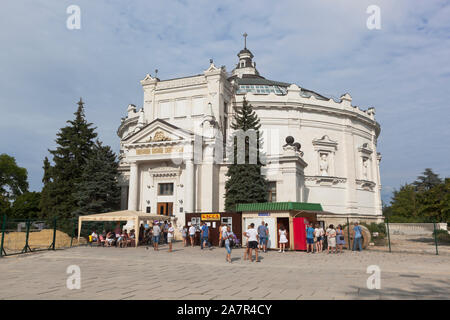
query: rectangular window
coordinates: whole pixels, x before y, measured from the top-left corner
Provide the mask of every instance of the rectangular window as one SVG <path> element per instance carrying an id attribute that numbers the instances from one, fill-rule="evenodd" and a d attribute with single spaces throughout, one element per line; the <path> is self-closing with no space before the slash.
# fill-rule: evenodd
<path id="1" fill-rule="evenodd" d="M 231 231 L 233 231 L 232 228 L 232 217 L 221 217 L 221 223 L 227 226 L 230 226 Z"/>
<path id="2" fill-rule="evenodd" d="M 183 99 L 185 100 L 176 100 L 175 103 L 175 117 L 182 117 L 187 115 L 187 100 Z"/>
<path id="3" fill-rule="evenodd" d="M 192 217 L 191 220 L 191 224 L 194 226 L 199 226 L 201 221 L 201 218 L 199 217 Z"/>
<path id="4" fill-rule="evenodd" d="M 163 119 L 166 118 L 170 118 L 172 115 L 172 107 L 171 102 L 167 101 L 168 102 L 160 102 L 159 105 L 159 118 Z"/>
<path id="5" fill-rule="evenodd" d="M 268 202 L 276 202 L 276 181 L 270 181 L 268 184 Z"/>
<path id="6" fill-rule="evenodd" d="M 173 195 L 174 187 L 173 183 L 159 183 L 158 186 L 158 195 L 165 196 L 169 196 Z"/>
<path id="7" fill-rule="evenodd" d="M 204 114 L 205 99 L 203 98 L 194 98 L 192 101 L 192 115 L 200 115 Z"/>

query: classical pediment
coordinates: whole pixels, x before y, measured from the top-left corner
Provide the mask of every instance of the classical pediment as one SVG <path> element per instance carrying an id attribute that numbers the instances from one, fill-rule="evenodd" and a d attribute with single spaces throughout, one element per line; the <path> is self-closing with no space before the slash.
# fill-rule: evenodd
<path id="1" fill-rule="evenodd" d="M 186 130 L 177 127 L 164 121 L 165 120 L 156 119 L 149 124 L 144 127 L 139 131 L 126 139 L 125 143 L 128 144 L 153 143 L 170 142 L 175 142 L 184 140 L 188 140 L 192 137 L 192 133 Z"/>
<path id="2" fill-rule="evenodd" d="M 334 151 L 337 149 L 337 145 L 338 145 L 337 141 L 332 140 L 327 136 L 329 135 L 325 135 L 321 138 L 318 138 L 313 140 L 312 143 L 316 150 L 322 149 L 326 149 L 330 151 Z"/>

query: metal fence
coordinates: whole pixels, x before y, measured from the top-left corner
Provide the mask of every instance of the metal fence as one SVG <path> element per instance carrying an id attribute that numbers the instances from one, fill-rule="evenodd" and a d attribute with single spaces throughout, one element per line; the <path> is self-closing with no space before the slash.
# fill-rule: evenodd
<path id="1" fill-rule="evenodd" d="M 364 229 L 362 243 L 365 250 L 398 253 L 412 253 L 440 255 L 450 255 L 450 237 L 446 223 L 390 223 L 388 217 L 382 223 L 379 218 L 359 216 L 334 216 L 319 217 L 326 229 L 329 224 L 339 225 L 343 227 L 345 241 L 344 250 L 354 250 L 353 228 L 357 220 Z M 120 222 L 120 226 L 115 222 L 83 222 L 80 241 L 78 241 L 78 219 L 65 220 L 61 219 L 54 219 L 50 221 L 27 219 L 9 219 L 4 215 L 1 222 L 1 236 L 0 257 L 44 250 L 53 250 L 90 244 L 88 238 L 94 231 L 99 234 L 114 230 L 118 227 L 122 229 L 125 222 Z"/>
<path id="2" fill-rule="evenodd" d="M 446 223 L 438 223 L 434 222 L 430 223 L 390 223 L 388 218 L 386 218 L 385 223 L 387 231 L 388 251 L 398 253 L 412 253 L 431 254 L 436 255 L 441 254 L 446 255 L 450 255 L 450 235 L 449 235 Z"/>
<path id="3" fill-rule="evenodd" d="M 30 252 L 46 250 L 55 250 L 55 239 L 57 231 L 56 229 L 57 225 L 55 219 L 52 224 L 47 221 L 39 220 L 7 219 L 7 215 L 4 215 L 1 224 L 1 234 L 0 257 L 8 255 L 12 255 Z"/>
<path id="4" fill-rule="evenodd" d="M 121 229 L 126 222 L 106 222 L 84 221 L 79 240 L 78 242 L 78 219 L 54 219 L 50 220 L 22 219 L 11 219 L 4 215 L 0 223 L 1 230 L 0 257 L 21 254 L 46 250 L 52 250 L 68 248 L 83 245 L 93 245 L 89 241 L 89 236 L 94 232 L 100 234 L 117 229 L 118 226 Z"/>
<path id="5" fill-rule="evenodd" d="M 365 250 L 396 253 L 408 253 L 440 255 L 450 255 L 450 235 L 447 228 L 447 223 L 391 223 L 388 217 L 379 217 L 355 215 L 350 216 L 340 215 L 322 215 L 317 219 L 325 222 L 325 230 L 331 223 L 335 227 L 340 224 L 344 230 L 345 245 L 342 247 L 346 250 L 353 250 L 359 248 L 354 248 L 353 229 L 357 221 L 363 228 L 362 244 Z"/>

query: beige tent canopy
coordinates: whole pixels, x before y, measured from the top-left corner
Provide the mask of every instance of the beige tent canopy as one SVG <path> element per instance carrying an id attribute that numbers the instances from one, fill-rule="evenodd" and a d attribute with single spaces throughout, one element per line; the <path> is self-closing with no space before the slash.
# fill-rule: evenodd
<path id="1" fill-rule="evenodd" d="M 83 221 L 127 221 L 131 220 L 135 221 L 135 235 L 136 239 L 135 244 L 137 248 L 139 236 L 139 226 L 141 221 L 154 220 L 164 221 L 167 220 L 172 220 L 173 217 L 160 215 L 153 215 L 145 213 L 138 211 L 126 210 L 121 211 L 117 211 L 113 212 L 79 216 L 78 223 L 78 240 L 79 242 L 81 231 Z"/>

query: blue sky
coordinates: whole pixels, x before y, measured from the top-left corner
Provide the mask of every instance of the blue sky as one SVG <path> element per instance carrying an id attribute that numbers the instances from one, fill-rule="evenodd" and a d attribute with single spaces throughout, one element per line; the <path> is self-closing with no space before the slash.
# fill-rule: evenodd
<path id="1" fill-rule="evenodd" d="M 411 182 L 428 166 L 442 176 L 450 177 L 450 62 L 450 5 L 449 1 L 243 1 L 122 1 L 118 0 L 52 1 L 47 0 L 21 1 L 3 0 L 0 13 L 0 152 L 14 156 L 20 166 L 27 167 L 31 190 L 41 190 L 42 160 L 55 145 L 56 132 L 73 116 L 80 95 L 86 102 L 86 114 L 89 121 L 95 123 L 100 139 L 118 151 L 119 142 L 116 131 L 129 103 L 141 106 L 143 98 L 139 82 L 145 75 L 159 69 L 159 77 L 164 79 L 200 73 L 208 67 L 210 58 L 231 70 L 237 60 L 236 54 L 243 47 L 242 32 L 248 32 L 248 46 L 254 54 L 258 69 L 263 76 L 280 81 L 291 82 L 326 95 L 337 97 L 348 91 L 352 96 L 354 104 L 364 108 L 375 107 L 377 120 L 382 129 L 377 148 L 382 154 L 381 172 L 383 188 L 383 199 L 387 200 L 392 190 L 407 182 Z M 81 7 L 81 30 L 66 29 L 67 8 L 71 3 Z M 366 26 L 368 5 L 378 5 L 381 10 L 381 30 L 369 30 Z"/>

